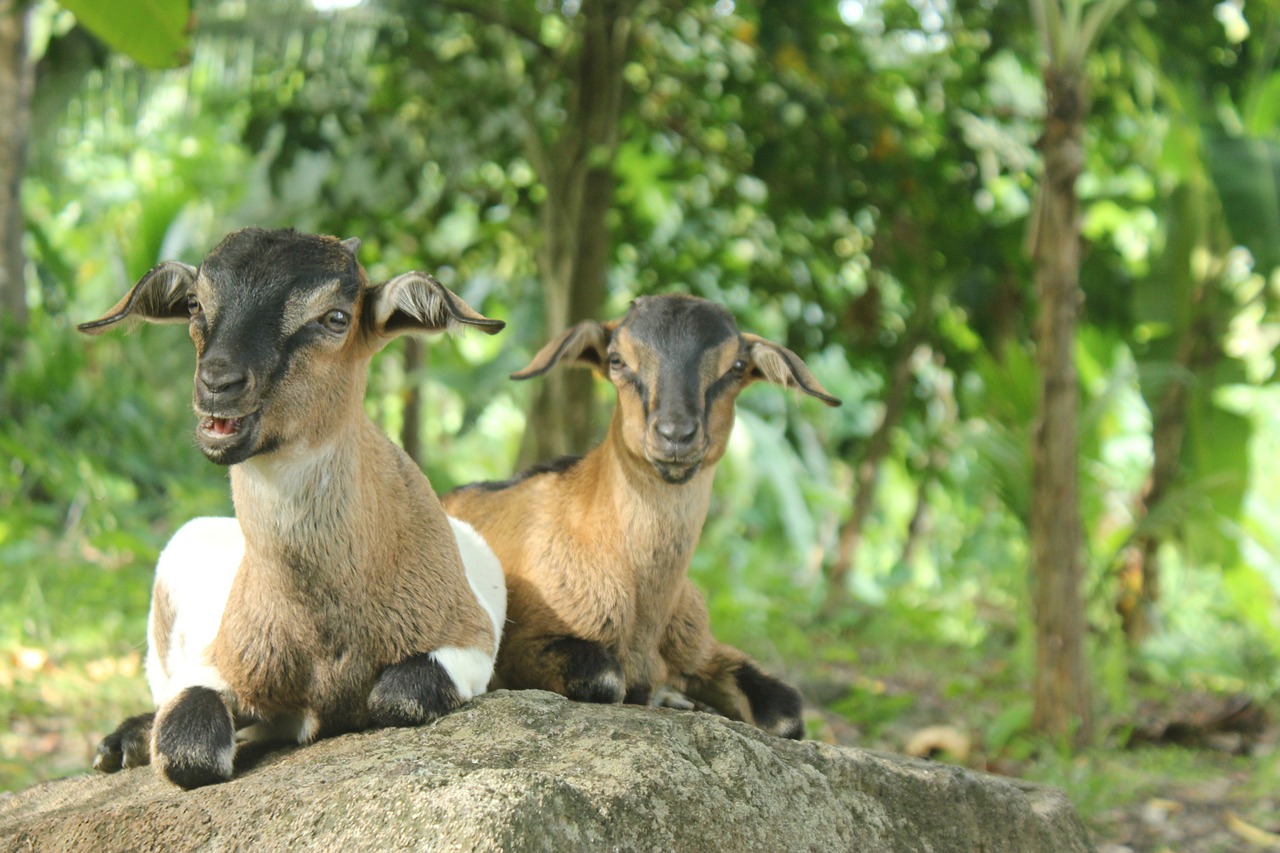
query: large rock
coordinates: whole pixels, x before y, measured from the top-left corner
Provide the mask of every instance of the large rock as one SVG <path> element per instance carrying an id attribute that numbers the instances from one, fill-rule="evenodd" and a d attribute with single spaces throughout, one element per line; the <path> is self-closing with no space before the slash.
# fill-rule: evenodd
<path id="1" fill-rule="evenodd" d="M 822 744 L 780 740 L 743 725 L 699 713 L 576 704 L 550 693 L 498 691 L 427 727 L 362 733 L 256 756 L 228 783 L 186 793 L 158 780 L 150 768 L 61 780 L 0 797 L 0 850 L 376 850 L 405 849 L 500 851 L 548 850 L 729 851 L 1028 851 L 1032 853 L 1091 850 L 1085 831 L 1067 798 L 1058 791 L 945 766 Z"/>

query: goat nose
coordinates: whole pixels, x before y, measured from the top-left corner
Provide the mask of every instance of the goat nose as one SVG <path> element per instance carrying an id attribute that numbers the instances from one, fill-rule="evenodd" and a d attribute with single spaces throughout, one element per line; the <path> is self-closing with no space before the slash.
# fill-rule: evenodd
<path id="1" fill-rule="evenodd" d="M 692 441 L 696 435 L 698 426 L 697 422 L 694 418 L 680 417 L 669 417 L 659 419 L 655 424 L 655 430 L 662 438 L 673 444 L 686 444 Z"/>
<path id="2" fill-rule="evenodd" d="M 245 390 L 249 383 L 249 378 L 246 372 L 232 364 L 229 360 L 221 359 L 211 359 L 201 364 L 198 373 L 199 380 L 204 389 L 211 393 L 232 393 Z"/>

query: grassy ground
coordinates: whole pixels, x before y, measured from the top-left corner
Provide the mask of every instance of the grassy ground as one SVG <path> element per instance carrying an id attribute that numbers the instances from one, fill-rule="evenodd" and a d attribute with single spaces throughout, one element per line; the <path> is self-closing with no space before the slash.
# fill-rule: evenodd
<path id="1" fill-rule="evenodd" d="M 1147 853 L 1223 853 L 1280 848 L 1280 702 L 1249 705 L 1269 722 L 1245 736 L 1231 732 L 1205 732 L 1195 748 L 1163 743 L 1126 747 L 1135 725 L 1133 719 L 1105 716 L 1098 721 L 1098 745 L 1071 753 L 1027 735 L 1031 707 L 1025 686 L 1004 655 L 927 645 L 897 647 L 892 655 L 870 656 L 858 664 L 818 664 L 793 672 L 811 699 L 822 697 L 810 723 L 811 736 L 837 743 L 893 752 L 929 752 L 937 760 L 1059 787 L 1069 795 L 1101 851 Z M 1221 707 L 1226 697 L 1146 687 L 1159 700 L 1138 702 L 1139 714 L 1195 725 L 1197 707 Z"/>
<path id="2" fill-rule="evenodd" d="M 1229 739 L 1209 749 L 1168 746 L 1122 747 L 1132 725 L 1121 719 L 1100 719 L 1100 745 L 1072 755 L 1026 735 L 1030 704 L 1015 655 L 1006 644 L 973 649 L 912 640 L 880 623 L 842 634 L 827 630 L 806 631 L 807 652 L 785 651 L 728 632 L 774 670 L 800 683 L 810 702 L 809 736 L 831 742 L 898 753 L 932 746 L 936 759 L 1061 787 L 1072 798 L 1101 850 L 1199 853 L 1280 849 L 1280 739 L 1274 721 L 1253 735 L 1248 743 Z M 8 566 L 0 579 L 0 709 L 7 723 L 0 734 L 0 790 L 19 789 L 39 781 L 87 771 L 98 739 L 126 716 L 147 708 L 149 700 L 141 669 L 151 552 L 85 553 L 49 541 L 37 550 L 53 555 L 47 562 Z M 1179 704 L 1170 691 L 1147 688 L 1171 706 Z M 1271 721 L 1280 718 L 1280 708 L 1268 707 Z"/>

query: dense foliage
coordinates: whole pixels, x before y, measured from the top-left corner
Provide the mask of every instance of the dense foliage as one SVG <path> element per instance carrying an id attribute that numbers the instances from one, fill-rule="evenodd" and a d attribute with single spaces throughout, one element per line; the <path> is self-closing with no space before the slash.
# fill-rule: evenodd
<path id="1" fill-rule="evenodd" d="M 900 747 L 894 721 L 949 722 L 975 732 L 975 764 L 1028 771 L 1092 797 L 1054 750 L 1029 737 L 1031 437 L 1037 414 L 1031 263 L 1024 248 L 1035 202 L 1044 104 L 1034 20 L 1023 4 L 968 0 L 749 0 L 683 4 L 645 0 L 605 4 L 629 24 L 615 147 L 607 153 L 605 314 L 619 314 L 634 295 L 682 289 L 725 303 L 744 326 L 800 352 L 844 406 L 836 411 L 763 387 L 746 392 L 694 568 L 719 634 L 796 677 L 817 705 L 813 735 Z M 202 0 L 186 68 L 155 73 L 104 49 L 50 1 L 32 9 L 32 52 L 39 62 L 25 191 L 28 320 L 0 374 L 0 650 L 0 703 L 11 733 L 0 735 L 0 781 L 11 785 L 80 767 L 99 727 L 146 704 L 138 668 L 151 564 L 167 535 L 187 517 L 230 512 L 224 475 L 191 450 L 189 342 L 171 327 L 85 342 L 73 331 L 162 257 L 195 261 L 226 231 L 248 223 L 358 236 L 372 277 L 425 268 L 510 327 L 498 338 L 431 342 L 424 357 L 394 347 L 376 358 L 367 407 L 392 435 L 417 446 L 436 489 L 512 472 L 534 391 L 506 379 L 544 339 L 550 183 L 571 142 L 585 3 L 374 0 L 332 11 L 301 0 Z M 1146 699 L 1196 692 L 1239 693 L 1275 707 L 1280 688 L 1280 413 L 1273 384 L 1280 257 L 1280 75 L 1274 65 L 1280 3 L 1192 0 L 1171 14 L 1153 0 L 1134 0 L 1105 32 L 1085 68 L 1093 99 L 1081 177 L 1084 309 L 1076 356 L 1084 407 L 1078 424 L 1089 646 L 1103 746 L 1121 744 Z M 1280 775 L 1275 755 L 1258 773 Z"/>

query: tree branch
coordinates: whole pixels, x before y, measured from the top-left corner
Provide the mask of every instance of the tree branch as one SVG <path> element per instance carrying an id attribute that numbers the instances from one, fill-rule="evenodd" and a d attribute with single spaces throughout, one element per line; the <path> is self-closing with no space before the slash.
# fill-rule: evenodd
<path id="1" fill-rule="evenodd" d="M 553 49 L 543 43 L 538 32 L 512 19 L 506 12 L 507 6 L 501 3 L 491 3 L 474 6 L 461 0 L 434 0 L 437 6 L 451 12 L 467 15 L 482 23 L 499 26 L 533 47 L 546 59 L 555 60 L 560 59 Z"/>

